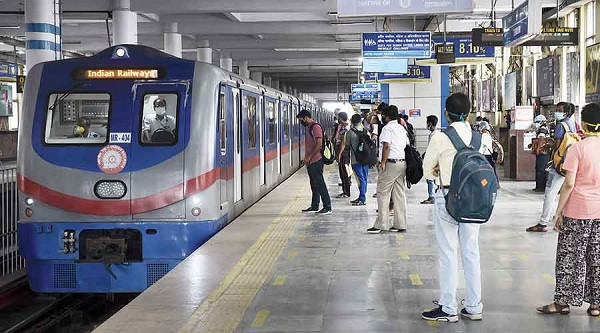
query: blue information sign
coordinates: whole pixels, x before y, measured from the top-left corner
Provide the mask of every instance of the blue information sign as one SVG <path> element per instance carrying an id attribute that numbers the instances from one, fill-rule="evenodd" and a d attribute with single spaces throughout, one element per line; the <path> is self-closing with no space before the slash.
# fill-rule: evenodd
<path id="1" fill-rule="evenodd" d="M 507 45 L 512 43 L 528 34 L 528 1 L 526 1 L 514 10 L 514 11 L 503 17 L 503 41 L 505 45 Z"/>
<path id="2" fill-rule="evenodd" d="M 431 55 L 431 32 L 416 32 L 396 32 L 362 33 L 362 49 L 363 59 L 374 58 L 429 58 Z"/>
<path id="3" fill-rule="evenodd" d="M 380 99 L 381 89 L 381 85 L 376 83 L 368 83 L 364 84 L 351 84 L 351 91 L 352 93 L 350 97 L 350 101 L 355 101 L 359 102 L 362 100 L 375 101 Z"/>
<path id="4" fill-rule="evenodd" d="M 429 15 L 443 13 L 459 13 L 472 12 L 473 8 L 473 0 L 380 0 L 337 0 L 338 6 L 338 16 L 342 17 L 347 16 L 381 16 L 404 15 L 426 14 Z"/>
<path id="5" fill-rule="evenodd" d="M 408 82 L 431 81 L 431 75 L 430 66 L 409 65 L 407 71 L 408 72 L 404 74 L 384 73 L 365 73 L 365 81 L 370 82 L 397 82 L 401 81 Z"/>
<path id="6" fill-rule="evenodd" d="M 17 66 L 15 63 L 1 62 L 0 63 L 0 77 L 7 78 L 16 78 L 17 74 Z"/>

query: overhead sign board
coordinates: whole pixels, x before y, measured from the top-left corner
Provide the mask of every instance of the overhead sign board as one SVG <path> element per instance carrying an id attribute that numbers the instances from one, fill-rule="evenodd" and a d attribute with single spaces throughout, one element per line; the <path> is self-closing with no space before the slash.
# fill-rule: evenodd
<path id="1" fill-rule="evenodd" d="M 436 44 L 436 60 L 437 64 L 448 64 L 455 63 L 456 59 L 454 45 L 453 43 L 446 43 L 444 44 Z"/>
<path id="2" fill-rule="evenodd" d="M 425 14 L 429 15 L 445 13 L 459 13 L 472 12 L 473 8 L 473 0 L 338 0 L 338 17 L 345 17 L 370 16 L 412 15 Z"/>
<path id="3" fill-rule="evenodd" d="M 468 37 L 450 37 L 444 42 L 444 38 L 434 38 L 434 42 L 436 45 L 441 44 L 452 44 L 454 49 L 454 55 L 458 64 L 481 63 L 488 63 L 494 61 L 495 51 L 494 47 L 488 46 L 483 47 L 474 45 L 472 38 Z M 430 59 L 424 60 L 417 60 L 417 63 L 422 65 L 433 64 L 437 64 L 435 52 Z"/>
<path id="4" fill-rule="evenodd" d="M 351 92 L 350 101 L 359 101 L 366 100 L 372 102 L 381 99 L 381 85 L 377 83 L 367 83 L 363 84 L 351 84 Z"/>
<path id="5" fill-rule="evenodd" d="M 427 58 L 431 57 L 431 32 L 413 31 L 409 32 L 396 32 L 362 33 L 362 53 L 363 59 L 374 58 Z"/>
<path id="6" fill-rule="evenodd" d="M 408 59 L 363 59 L 363 72 L 368 73 L 397 73 L 395 74 L 407 73 L 408 69 Z"/>
<path id="7" fill-rule="evenodd" d="M 510 13 L 505 16 L 502 20 L 503 24 L 503 38 L 504 46 L 518 46 L 535 37 L 535 35 L 541 32 L 542 20 L 542 13 L 541 2 L 538 0 L 527 0 Z"/>
<path id="8" fill-rule="evenodd" d="M 395 82 L 427 82 L 431 81 L 431 69 L 429 66 L 409 65 L 406 73 L 402 74 L 386 73 L 365 73 L 365 81 L 368 82 L 390 83 Z"/>
<path id="9" fill-rule="evenodd" d="M 571 46 L 578 45 L 579 39 L 579 32 L 578 28 L 571 28 L 560 27 L 556 28 L 546 28 L 542 29 L 541 33 L 535 36 L 531 39 L 521 44 L 524 46 Z M 472 30 L 473 45 L 480 46 L 504 46 L 503 35 L 503 29 L 499 28 L 477 28 Z"/>
<path id="10" fill-rule="evenodd" d="M 88 79 L 157 79 L 159 76 L 159 71 L 156 69 L 89 69 L 85 71 L 85 78 Z"/>

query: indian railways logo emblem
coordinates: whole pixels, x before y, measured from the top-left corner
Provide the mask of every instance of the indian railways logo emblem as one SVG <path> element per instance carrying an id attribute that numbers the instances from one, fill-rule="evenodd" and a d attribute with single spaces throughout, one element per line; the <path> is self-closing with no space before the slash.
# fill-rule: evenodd
<path id="1" fill-rule="evenodd" d="M 98 167 L 106 174 L 116 174 L 121 172 L 124 168 L 126 164 L 127 160 L 127 155 L 124 149 L 119 146 L 115 145 L 108 145 L 101 149 L 98 155 L 97 160 Z"/>

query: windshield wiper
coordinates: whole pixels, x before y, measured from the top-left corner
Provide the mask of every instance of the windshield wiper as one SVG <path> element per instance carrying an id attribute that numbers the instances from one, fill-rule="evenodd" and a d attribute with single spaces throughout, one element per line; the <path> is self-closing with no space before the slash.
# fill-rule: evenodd
<path id="1" fill-rule="evenodd" d="M 87 81 L 82 81 L 72 86 L 68 91 L 64 93 L 59 97 L 55 99 L 53 104 L 49 109 L 53 112 L 56 107 L 56 106 L 79 88 L 81 88 L 85 83 L 86 85 Z"/>

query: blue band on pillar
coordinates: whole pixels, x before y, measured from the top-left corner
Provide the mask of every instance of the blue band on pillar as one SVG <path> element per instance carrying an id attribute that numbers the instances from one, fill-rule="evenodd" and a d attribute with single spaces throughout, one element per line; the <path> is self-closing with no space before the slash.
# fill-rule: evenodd
<path id="1" fill-rule="evenodd" d="M 46 23 L 27 23 L 26 26 L 26 32 L 50 33 L 56 35 L 60 35 L 61 32 L 59 27 L 52 24 Z"/>
<path id="2" fill-rule="evenodd" d="M 53 42 L 45 40 L 27 40 L 26 43 L 26 49 L 33 50 L 44 50 L 61 51 L 61 47 L 60 44 L 57 44 Z"/>

